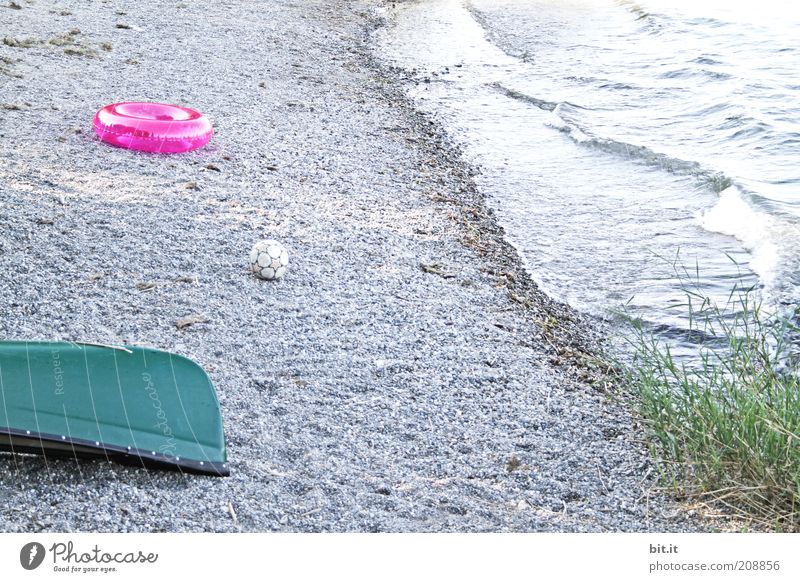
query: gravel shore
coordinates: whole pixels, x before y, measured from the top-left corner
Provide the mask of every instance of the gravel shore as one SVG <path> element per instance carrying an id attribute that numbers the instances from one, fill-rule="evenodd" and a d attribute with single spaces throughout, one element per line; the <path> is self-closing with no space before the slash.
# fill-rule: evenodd
<path id="1" fill-rule="evenodd" d="M 696 531 L 706 527 L 675 504 L 651 492 L 653 474 L 634 419 L 578 361 L 596 340 L 589 322 L 538 293 L 471 181 L 470 172 L 433 122 L 412 110 L 392 72 L 370 53 L 369 31 L 379 24 L 368 3 L 335 1 L 215 2 L 92 2 L 19 2 L 21 10 L 0 7 L 0 315 L 0 337 L 143 344 L 192 357 L 209 372 L 219 392 L 233 476 L 226 478 L 197 477 L 84 461 L 79 463 L 0 454 L 0 531 Z M 208 146 L 191 154 L 157 157 L 109 147 L 94 137 L 90 119 L 102 105 L 125 100 L 161 101 L 194 107 L 210 116 L 217 134 Z M 280 283 L 258 281 L 247 272 L 248 249 L 261 238 L 277 238 L 290 250 L 291 270 Z M 209 322 L 177 330 L 175 320 L 196 313 Z"/>

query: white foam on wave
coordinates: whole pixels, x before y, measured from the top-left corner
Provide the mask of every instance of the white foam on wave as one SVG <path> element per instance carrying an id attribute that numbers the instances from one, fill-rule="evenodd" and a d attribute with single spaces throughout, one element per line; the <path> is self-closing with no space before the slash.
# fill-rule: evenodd
<path id="1" fill-rule="evenodd" d="M 547 126 L 567 134 L 578 143 L 583 143 L 592 139 L 578 127 L 565 119 L 561 113 L 563 103 L 558 103 L 552 112 L 550 112 L 543 124 Z"/>
<path id="2" fill-rule="evenodd" d="M 698 216 L 699 224 L 706 230 L 735 237 L 751 255 L 749 266 L 759 277 L 764 285 L 768 287 L 774 283 L 779 265 L 779 249 L 774 239 L 774 235 L 778 230 L 775 218 L 753 208 L 742 196 L 740 191 L 734 186 L 730 186 L 721 193 L 718 201 L 715 205 Z"/>
<path id="3" fill-rule="evenodd" d="M 558 114 L 558 105 L 555 110 L 551 111 L 547 116 L 545 122 L 544 122 L 546 126 L 551 127 L 557 130 L 565 132 L 569 132 L 571 130 L 571 126 Z"/>

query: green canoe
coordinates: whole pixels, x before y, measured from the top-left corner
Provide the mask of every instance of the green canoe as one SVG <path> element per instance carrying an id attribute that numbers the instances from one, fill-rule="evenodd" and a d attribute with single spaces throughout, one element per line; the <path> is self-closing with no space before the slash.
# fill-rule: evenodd
<path id="1" fill-rule="evenodd" d="M 229 474 L 220 410 L 215 390 L 206 373 L 193 361 L 171 353 L 136 347 L 110 347 L 77 343 L 47 342 L 0 342 L 0 450 L 70 457 L 94 456 L 141 466 L 179 470 L 185 472 L 224 476 Z"/>

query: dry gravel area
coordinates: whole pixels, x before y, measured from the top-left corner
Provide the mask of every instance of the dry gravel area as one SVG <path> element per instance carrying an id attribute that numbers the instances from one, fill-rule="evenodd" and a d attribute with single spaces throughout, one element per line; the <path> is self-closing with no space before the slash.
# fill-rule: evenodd
<path id="1" fill-rule="evenodd" d="M 0 531 L 691 531 L 705 528 L 678 505 L 652 493 L 653 471 L 631 413 L 569 358 L 594 343 L 593 323 L 540 295 L 472 183 L 470 172 L 434 122 L 411 109 L 393 71 L 379 64 L 370 49 L 370 32 L 380 24 L 370 3 L 319 0 L 259 2 L 105 2 L 18 0 L 21 9 L 0 8 L 0 337 L 142 344 L 191 356 L 209 372 L 219 392 L 233 476 L 226 478 L 188 476 L 94 462 L 44 461 L 39 457 L 0 454 Z M 107 103 L 138 99 L 193 106 L 210 117 L 217 133 L 208 147 L 185 155 L 147 155 L 110 147 L 96 139 L 90 123 L 94 112 Z M 277 238 L 290 250 L 289 275 L 278 283 L 259 281 L 247 272 L 249 248 L 261 238 Z M 175 321 L 192 314 L 209 320 L 178 330 Z"/>

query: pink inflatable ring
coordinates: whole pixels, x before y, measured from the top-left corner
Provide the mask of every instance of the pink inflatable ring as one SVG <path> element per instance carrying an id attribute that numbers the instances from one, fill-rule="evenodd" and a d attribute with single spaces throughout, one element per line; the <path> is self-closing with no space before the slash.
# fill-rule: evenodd
<path id="1" fill-rule="evenodd" d="M 188 108 L 166 104 L 142 102 L 125 102 L 108 105 L 97 112 L 93 123 L 95 131 L 101 140 L 119 147 L 147 152 L 164 153 L 179 153 L 194 150 L 206 144 L 214 134 L 210 121 L 203 114 Z"/>

